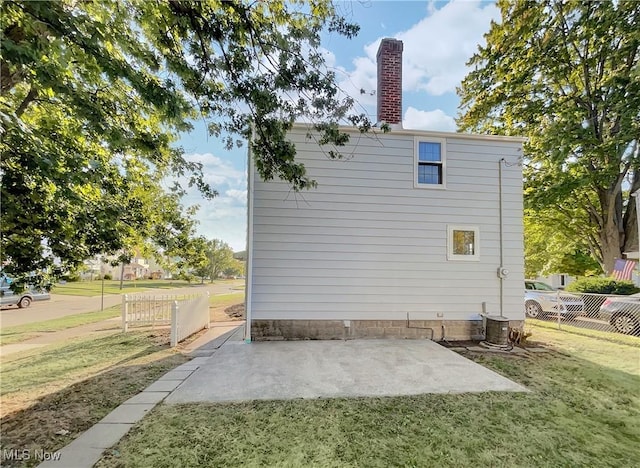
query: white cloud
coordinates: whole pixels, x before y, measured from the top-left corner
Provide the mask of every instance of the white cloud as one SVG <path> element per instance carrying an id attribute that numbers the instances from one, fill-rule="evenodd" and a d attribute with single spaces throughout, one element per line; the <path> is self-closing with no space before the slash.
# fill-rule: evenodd
<path id="1" fill-rule="evenodd" d="M 242 190 L 232 189 L 227 191 L 226 190 L 225 195 L 231 199 L 235 200 L 246 206 L 247 196 L 247 190 Z"/>
<path id="2" fill-rule="evenodd" d="M 351 72 L 342 67 L 337 67 L 333 68 L 328 61 L 327 66 L 335 72 L 339 88 L 347 95 L 355 99 L 362 108 L 357 110 L 360 112 L 371 113 L 373 107 L 374 112 L 377 101 L 375 93 L 377 86 L 377 66 L 375 60 L 375 50 L 374 53 L 374 58 L 368 57 L 356 57 L 352 62 L 354 67 Z M 361 94 L 361 89 L 365 92 Z"/>
<path id="3" fill-rule="evenodd" d="M 235 252 L 246 249 L 246 224 L 247 218 L 246 209 L 246 190 L 230 189 L 212 200 L 202 202 L 198 215 L 200 222 L 198 229 L 198 233 L 210 239 L 216 238 L 221 239 L 230 245 Z"/>
<path id="4" fill-rule="evenodd" d="M 422 111 L 409 106 L 406 111 L 403 120 L 403 128 L 409 129 L 426 130 L 438 131 L 455 132 L 457 127 L 453 118 L 439 109 L 432 111 Z"/>
<path id="5" fill-rule="evenodd" d="M 246 173 L 235 168 L 228 162 L 210 153 L 193 153 L 185 155 L 185 159 L 191 162 L 197 162 L 203 164 L 203 171 L 206 182 L 212 185 L 212 188 L 220 190 L 219 186 L 224 185 L 233 185 L 244 184 L 246 180 Z"/>
<path id="6" fill-rule="evenodd" d="M 404 44 L 403 57 L 403 90 L 408 91 L 425 91 L 429 94 L 437 96 L 454 91 L 468 71 L 466 61 L 476 52 L 478 44 L 484 43 L 483 34 L 489 31 L 490 21 L 499 19 L 499 11 L 494 4 L 457 0 L 453 0 L 438 10 L 433 3 L 428 5 L 427 16 L 405 31 L 396 34 L 395 38 L 402 40 Z M 360 88 L 370 91 L 376 90 L 376 55 L 381 38 L 364 47 L 365 56 L 353 60 L 353 71 L 341 70 L 346 76 L 340 83 L 345 90 L 365 105 L 375 105 L 375 96 L 362 96 L 358 99 Z"/>
<path id="7" fill-rule="evenodd" d="M 404 80 L 405 89 L 424 90 L 433 95 L 439 95 L 449 92 L 453 92 L 468 70 L 465 63 L 477 51 L 477 45 L 484 42 L 483 34 L 489 31 L 490 21 L 499 19 L 499 11 L 496 5 L 476 2 L 460 1 L 452 1 L 419 22 L 407 31 L 400 33 L 396 37 L 404 42 Z"/>
<path id="8" fill-rule="evenodd" d="M 221 239 L 230 245 L 235 251 L 244 250 L 246 242 L 246 199 L 247 195 L 246 186 L 246 170 L 240 170 L 234 167 L 230 162 L 210 153 L 194 153 L 185 155 L 185 160 L 202 163 L 204 179 L 220 194 L 212 200 L 205 200 L 195 188 L 188 189 L 183 201 L 184 206 L 200 205 L 196 217 L 200 223 L 197 228 L 197 233 L 211 239 Z"/>

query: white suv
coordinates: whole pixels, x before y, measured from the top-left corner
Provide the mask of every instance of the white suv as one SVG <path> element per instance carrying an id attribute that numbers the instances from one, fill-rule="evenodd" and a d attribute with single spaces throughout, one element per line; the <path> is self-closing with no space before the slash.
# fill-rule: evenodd
<path id="1" fill-rule="evenodd" d="M 538 318 L 545 314 L 556 314 L 559 312 L 565 318 L 572 319 L 584 312 L 584 302 L 580 296 L 563 292 L 559 292 L 547 284 L 539 281 L 525 280 L 525 311 L 526 315 L 532 318 Z"/>

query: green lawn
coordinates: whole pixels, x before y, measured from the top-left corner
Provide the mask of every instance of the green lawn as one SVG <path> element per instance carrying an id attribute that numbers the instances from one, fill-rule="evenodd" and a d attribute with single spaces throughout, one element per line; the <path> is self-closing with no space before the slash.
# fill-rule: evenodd
<path id="1" fill-rule="evenodd" d="M 168 289 L 193 286 L 197 284 L 181 280 L 138 280 L 124 281 L 122 291 L 120 288 L 120 281 L 114 280 L 106 280 L 104 283 L 104 294 L 118 294 L 145 291 L 147 289 Z M 63 284 L 57 284 L 53 286 L 51 292 L 55 294 L 82 296 L 94 296 L 101 295 L 102 287 L 102 281 L 92 281 L 70 282 Z"/>
<path id="2" fill-rule="evenodd" d="M 53 332 L 88 324 L 98 322 L 119 316 L 121 307 L 119 304 L 101 311 L 86 313 L 82 313 L 49 320 L 10 327 L 4 327 L 0 328 L 0 344 L 5 345 L 20 342 L 46 333 Z"/>
<path id="3" fill-rule="evenodd" d="M 223 306 L 236 304 L 244 301 L 244 290 L 239 290 L 238 292 L 232 293 L 215 295 L 211 295 L 209 301 L 210 306 Z"/>
<path id="4" fill-rule="evenodd" d="M 187 361 L 186 357 L 168 348 L 168 332 L 150 331 L 77 339 L 40 349 L 13 354 L 3 357 L 0 371 L 2 404 L 1 409 L 2 441 L 1 448 L 14 448 L 53 451 L 60 449 L 98 421 L 124 401 L 138 393 L 166 372 Z M 32 459 L 22 464 L 3 460 L 1 466 L 34 466 L 38 464 L 37 460 Z"/>
<path id="5" fill-rule="evenodd" d="M 532 340 L 548 345 L 552 351 L 523 356 L 465 352 L 466 356 L 528 387 L 532 392 L 528 394 L 494 393 L 455 395 L 423 395 L 411 397 L 262 401 L 234 404 L 195 404 L 157 407 L 98 463 L 99 467 L 285 466 L 358 467 L 418 466 L 471 467 L 635 467 L 640 465 L 640 341 L 624 344 L 533 326 Z"/>

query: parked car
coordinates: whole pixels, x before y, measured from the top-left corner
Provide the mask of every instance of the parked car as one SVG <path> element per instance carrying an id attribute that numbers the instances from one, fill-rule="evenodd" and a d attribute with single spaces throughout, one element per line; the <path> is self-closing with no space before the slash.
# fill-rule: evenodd
<path id="1" fill-rule="evenodd" d="M 532 318 L 538 318 L 546 314 L 556 314 L 559 312 L 565 318 L 572 319 L 584 312 L 584 301 L 580 296 L 564 292 L 558 293 L 558 291 L 547 284 L 539 281 L 525 280 L 525 311 L 526 315 Z"/>
<path id="2" fill-rule="evenodd" d="M 640 293 L 628 296 L 616 297 L 608 297 L 601 306 L 598 313 L 599 318 L 608 321 L 619 333 L 630 334 L 640 336 Z"/>
<path id="3" fill-rule="evenodd" d="M 0 305 L 3 306 L 16 305 L 20 308 L 26 308 L 30 306 L 33 301 L 49 300 L 50 296 L 49 292 L 41 290 L 29 289 L 18 294 L 11 290 L 10 286 L 7 282 L 3 282 L 0 286 Z"/>

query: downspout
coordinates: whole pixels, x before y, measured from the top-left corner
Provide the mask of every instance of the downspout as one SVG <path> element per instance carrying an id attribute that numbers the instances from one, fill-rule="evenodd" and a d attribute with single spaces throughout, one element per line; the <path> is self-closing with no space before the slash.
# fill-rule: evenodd
<path id="1" fill-rule="evenodd" d="M 251 343 L 252 307 L 253 254 L 253 206 L 254 184 L 254 173 L 253 158 L 251 149 L 251 145 L 255 138 L 255 129 L 252 123 L 252 136 L 248 146 L 247 181 L 247 261 L 245 276 L 245 328 L 244 339 L 245 343 Z"/>
<path id="2" fill-rule="evenodd" d="M 504 263 L 503 240 L 504 236 L 503 229 L 503 188 L 502 165 L 505 161 L 504 157 L 498 161 L 499 169 L 499 241 L 499 248 L 500 264 L 498 274 L 500 281 L 500 286 L 499 290 L 500 298 L 500 304 L 499 309 L 500 313 L 500 317 L 503 317 L 504 307 L 504 283 L 505 277 L 503 273 Z"/>

